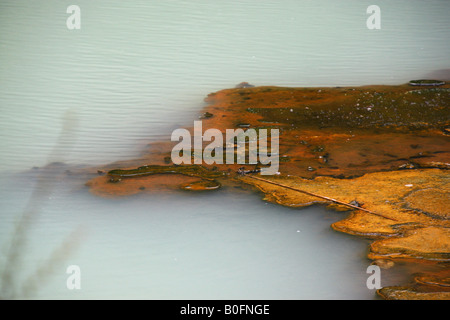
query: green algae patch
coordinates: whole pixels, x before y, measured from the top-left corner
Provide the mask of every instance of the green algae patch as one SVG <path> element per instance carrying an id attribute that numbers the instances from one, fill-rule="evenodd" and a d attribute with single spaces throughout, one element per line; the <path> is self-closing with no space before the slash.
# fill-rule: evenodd
<path id="1" fill-rule="evenodd" d="M 222 185 L 218 180 L 226 178 L 229 173 L 217 170 L 217 168 L 207 168 L 197 165 L 144 165 L 136 168 L 115 169 L 108 171 L 106 175 L 102 175 L 92 179 L 86 183 L 92 193 L 98 196 L 107 197 L 112 197 L 127 196 L 140 193 L 159 192 L 172 192 L 178 190 L 203 191 L 218 190 Z"/>
<path id="2" fill-rule="evenodd" d="M 343 129 L 400 127 L 411 129 L 438 127 L 449 121 L 449 113 L 447 107 L 450 101 L 450 93 L 443 91 L 417 90 L 420 94 L 410 94 L 408 88 L 387 86 L 378 88 L 366 87 L 347 89 L 332 88 L 312 89 L 274 88 L 269 91 L 258 90 L 258 88 L 246 89 L 245 98 L 235 103 L 245 106 L 248 112 L 261 116 L 259 122 L 282 122 L 287 130 L 301 126 L 306 127 L 326 128 L 330 127 Z M 241 96 L 245 93 L 240 91 Z"/>
<path id="3" fill-rule="evenodd" d="M 427 79 L 423 79 L 419 80 L 412 80 L 408 83 L 411 85 L 416 86 L 437 86 L 444 85 L 445 83 L 444 81 Z"/>
<path id="4" fill-rule="evenodd" d="M 119 182 L 123 178 L 130 178 L 139 177 L 158 174 L 181 174 L 183 175 L 200 177 L 204 179 L 213 179 L 223 177 L 224 173 L 217 171 L 209 170 L 201 166 L 197 165 L 192 165 L 180 166 L 176 165 L 172 166 L 148 165 L 132 169 L 115 169 L 108 172 L 108 174 L 111 178 L 111 182 Z"/>
<path id="5" fill-rule="evenodd" d="M 216 179 L 219 178 L 223 178 L 226 173 L 215 170 L 210 170 L 198 165 L 176 165 L 170 166 L 148 165 L 147 165 L 132 169 L 116 169 L 108 171 L 109 181 L 110 183 L 115 184 L 121 183 L 123 179 L 130 180 L 137 179 L 154 175 L 158 175 L 162 176 L 170 174 L 173 175 L 179 175 L 200 178 L 193 181 L 184 182 L 179 185 L 180 189 L 190 191 L 207 191 L 220 189 L 221 185 Z M 146 186 L 140 186 L 139 190 L 145 190 Z"/>

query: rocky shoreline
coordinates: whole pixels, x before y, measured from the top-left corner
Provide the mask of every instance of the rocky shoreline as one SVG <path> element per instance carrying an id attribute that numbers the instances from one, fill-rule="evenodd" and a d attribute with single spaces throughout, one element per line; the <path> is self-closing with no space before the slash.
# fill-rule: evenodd
<path id="1" fill-rule="evenodd" d="M 248 175 L 238 173 L 242 165 L 233 164 L 174 166 L 170 161 L 170 153 L 174 144 L 170 141 L 152 144 L 148 153 L 141 158 L 96 168 L 100 174 L 87 183 L 92 193 L 101 196 L 116 197 L 157 190 L 168 190 L 181 188 L 185 190 L 216 190 L 223 185 L 236 184 L 250 186 L 262 192 L 266 200 L 290 207 L 301 207 L 317 204 L 326 205 L 336 210 L 349 211 L 347 206 L 294 190 L 297 189 L 331 198 L 355 207 L 347 218 L 333 224 L 333 230 L 371 239 L 368 258 L 381 267 L 387 268 L 399 261 L 411 261 L 433 265 L 433 271 L 412 276 L 413 282 L 396 287 L 384 287 L 377 292 L 384 299 L 450 299 L 450 208 L 450 175 L 450 85 L 441 83 L 437 86 L 418 87 L 413 85 L 316 88 L 256 87 L 243 83 L 234 88 L 222 90 L 208 95 L 205 100 L 208 104 L 200 115 L 204 129 L 215 128 L 224 132 L 229 128 L 276 128 L 280 130 L 279 162 L 279 175 L 262 177 L 278 185 L 250 177 L 258 174 L 254 167 L 247 166 Z"/>

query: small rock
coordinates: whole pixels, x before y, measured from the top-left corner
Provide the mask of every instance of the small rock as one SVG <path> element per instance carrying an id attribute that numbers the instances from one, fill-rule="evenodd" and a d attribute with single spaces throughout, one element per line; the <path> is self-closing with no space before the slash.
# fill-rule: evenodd
<path id="1" fill-rule="evenodd" d="M 392 260 L 386 259 L 378 259 L 373 262 L 373 264 L 378 266 L 383 269 L 388 269 L 392 268 L 395 264 Z"/>
<path id="2" fill-rule="evenodd" d="M 410 163 L 406 163 L 401 165 L 400 164 L 399 169 L 414 169 L 416 166 L 414 164 Z"/>
<path id="3" fill-rule="evenodd" d="M 352 205 L 358 207 L 362 207 L 363 205 L 363 203 L 361 203 L 355 200 L 354 200 L 349 203 Z"/>
<path id="4" fill-rule="evenodd" d="M 214 116 L 213 115 L 213 114 L 208 112 L 205 112 L 201 117 L 200 115 L 199 119 L 208 119 Z"/>
<path id="5" fill-rule="evenodd" d="M 167 164 L 171 163 L 171 157 L 170 156 L 166 156 L 165 158 L 164 156 L 164 162 Z"/>
<path id="6" fill-rule="evenodd" d="M 250 84 L 247 82 L 242 82 L 238 84 L 234 87 L 237 88 L 251 88 L 256 86 Z"/>

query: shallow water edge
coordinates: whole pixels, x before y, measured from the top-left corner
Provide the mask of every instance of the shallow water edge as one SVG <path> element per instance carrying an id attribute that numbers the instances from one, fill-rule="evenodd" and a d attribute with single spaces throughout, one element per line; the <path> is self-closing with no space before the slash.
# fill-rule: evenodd
<path id="1" fill-rule="evenodd" d="M 309 190 L 312 194 L 333 195 L 332 198 L 347 203 L 355 202 L 367 211 L 356 210 L 349 218 L 332 224 L 335 230 L 374 239 L 368 256 L 378 265 L 385 267 L 402 260 L 421 261 L 426 264 L 435 264 L 437 272 L 432 274 L 435 284 L 445 281 L 449 253 L 448 234 L 448 211 L 445 205 L 449 164 L 448 113 L 447 109 L 450 101 L 449 85 L 440 83 L 438 88 L 415 89 L 416 82 L 407 85 L 397 86 L 371 86 L 343 88 L 293 88 L 240 86 L 210 94 L 207 99 L 209 105 L 202 111 L 204 127 L 221 129 L 242 127 L 242 123 L 251 128 L 276 127 L 282 129 L 280 151 L 284 159 L 280 164 L 280 174 L 268 180 L 278 182 L 278 187 L 237 175 L 238 165 L 203 166 L 202 170 L 192 174 L 190 167 L 177 166 L 178 180 L 168 179 L 155 167 L 166 168 L 170 144 L 160 143 L 157 152 L 134 162 L 151 163 L 153 167 L 143 166 L 127 171 L 126 162 L 120 165 L 121 171 L 111 169 L 107 175 L 93 179 L 88 184 L 94 194 L 108 196 L 127 195 L 162 187 L 175 188 L 181 183 L 197 183 L 203 179 L 217 179 L 223 184 L 239 182 L 253 185 L 263 192 L 266 200 L 288 206 L 300 207 L 323 202 L 310 195 L 300 194 L 293 189 Z M 428 277 L 426 274 L 417 278 L 413 287 L 385 288 L 378 291 L 384 298 L 414 297 L 445 298 L 449 294 L 444 287 L 419 280 Z M 428 238 L 429 248 L 422 247 L 421 239 Z M 345 210 L 338 205 L 332 204 L 333 209 Z M 193 176 L 195 181 L 182 181 Z M 289 185 L 289 191 L 282 185 Z"/>

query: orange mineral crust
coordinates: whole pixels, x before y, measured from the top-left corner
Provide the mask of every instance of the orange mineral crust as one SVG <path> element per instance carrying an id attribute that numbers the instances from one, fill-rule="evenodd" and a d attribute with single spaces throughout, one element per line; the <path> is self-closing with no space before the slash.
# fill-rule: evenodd
<path id="1" fill-rule="evenodd" d="M 377 294 L 386 299 L 449 299 L 448 271 L 450 267 L 450 175 L 450 85 L 420 87 L 408 85 L 329 88 L 238 87 L 209 94 L 206 98 L 207 105 L 194 120 L 202 120 L 202 131 L 213 128 L 225 133 L 226 129 L 279 129 L 279 166 L 277 174 L 268 176 L 260 175 L 256 169 L 261 165 L 223 164 L 191 164 L 174 165 L 171 160 L 171 150 L 177 142 L 164 141 L 150 145 L 149 152 L 138 159 L 108 165 L 98 169 L 106 174 L 88 181 L 91 192 L 101 196 L 121 196 L 144 192 L 179 189 L 205 192 L 229 184 L 249 186 L 262 193 L 266 200 L 290 207 L 302 207 L 314 204 L 326 205 L 336 210 L 350 212 L 346 218 L 332 225 L 333 230 L 371 239 L 367 257 L 378 265 L 391 266 L 400 261 L 412 261 L 426 265 L 431 264 L 434 269 L 417 276 L 412 283 L 379 289 Z M 243 166 L 247 174 L 237 174 L 238 169 Z M 193 127 L 187 129 L 194 135 Z"/>

